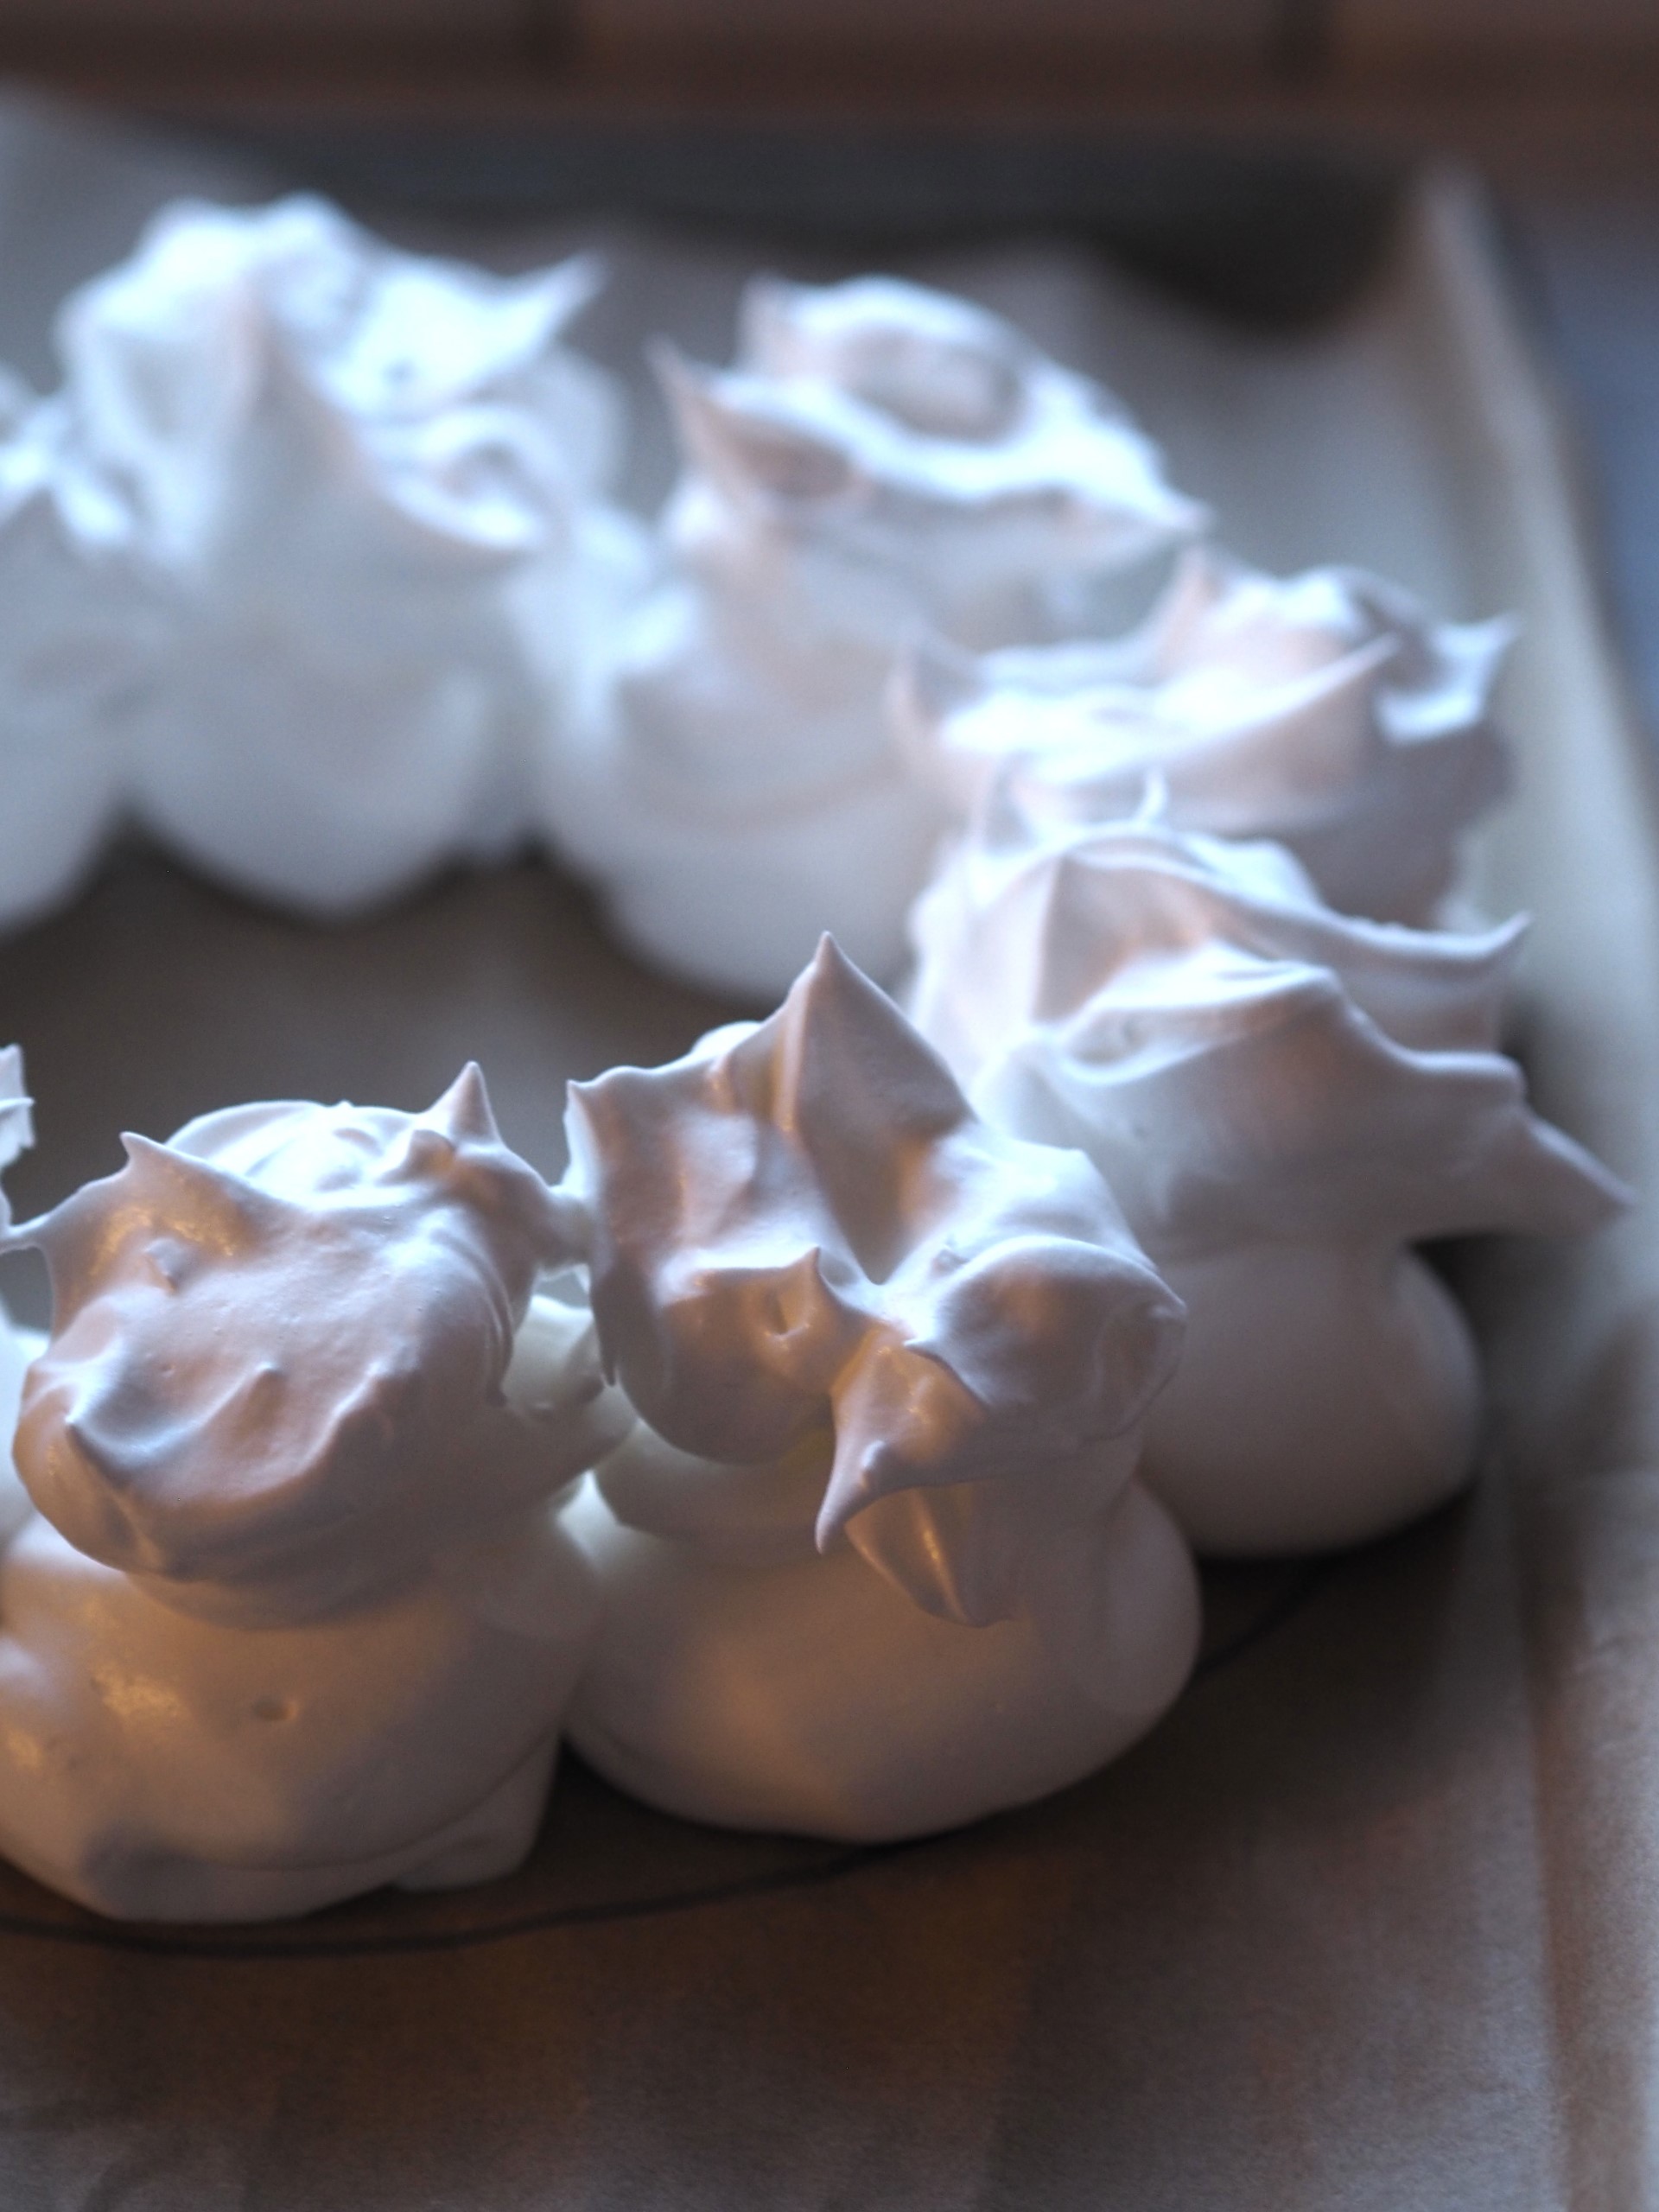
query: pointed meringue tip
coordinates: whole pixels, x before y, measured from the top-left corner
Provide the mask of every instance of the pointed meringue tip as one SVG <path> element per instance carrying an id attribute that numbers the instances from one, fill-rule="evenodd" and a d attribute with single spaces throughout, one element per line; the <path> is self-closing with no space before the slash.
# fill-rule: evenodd
<path id="1" fill-rule="evenodd" d="M 1532 916 L 1522 911 L 1484 929 L 1470 931 L 1464 947 L 1475 963 L 1486 971 L 1491 987 L 1498 991 L 1500 1011 L 1511 987 L 1512 974 L 1522 946 L 1532 931 Z"/>
<path id="2" fill-rule="evenodd" d="M 1592 1230 L 1606 1225 L 1635 1210 L 1640 1203 L 1642 1195 L 1637 1188 L 1598 1162 L 1599 1172 L 1600 1211 L 1591 1224 Z"/>
<path id="3" fill-rule="evenodd" d="M 891 1005 L 888 995 L 845 951 L 832 931 L 823 931 L 811 957 L 797 978 L 788 996 L 808 995 L 823 988 L 850 988 L 855 996 L 873 998 Z"/>
<path id="4" fill-rule="evenodd" d="M 645 349 L 647 361 L 666 398 L 674 406 L 703 397 L 712 388 L 719 371 L 689 356 L 670 339 L 658 335 L 648 340 Z"/>
<path id="5" fill-rule="evenodd" d="M 762 271 L 753 274 L 746 283 L 740 300 L 738 315 L 739 359 L 766 369 L 771 366 L 769 340 L 772 327 L 783 320 L 790 302 L 804 288 L 772 271 Z"/>
<path id="6" fill-rule="evenodd" d="M 599 296 L 610 278 L 610 258 L 600 249 L 588 249 L 571 255 L 542 272 L 544 283 L 555 302 L 555 327 L 560 334 Z"/>
<path id="7" fill-rule="evenodd" d="M 832 931 L 826 929 L 821 933 L 812 955 L 797 980 L 797 986 L 822 979 L 838 979 L 851 976 L 864 981 L 861 972 L 844 952 Z"/>
<path id="8" fill-rule="evenodd" d="M 936 727 L 951 715 L 985 695 L 988 686 L 985 672 L 977 658 L 929 630 L 913 637 L 897 661 L 891 682 L 891 697 L 897 709 L 918 728 Z"/>
<path id="9" fill-rule="evenodd" d="M 833 1474 L 814 1523 L 814 1545 L 820 1555 L 827 1555 L 845 1540 L 848 1523 L 862 1506 L 872 1501 L 868 1497 L 838 1493 Z"/>
<path id="10" fill-rule="evenodd" d="M 851 1467 L 847 1465 L 845 1454 L 837 1449 L 814 1525 L 814 1545 L 822 1554 L 835 1548 L 846 1535 L 848 1523 L 889 1491 L 905 1486 L 891 1478 L 896 1457 L 889 1445 L 879 1439 L 866 1445 Z"/>
<path id="11" fill-rule="evenodd" d="M 1147 771 L 1143 779 L 1135 810 L 1130 819 L 1131 826 L 1137 830 L 1162 830 L 1169 828 L 1169 787 L 1166 776 L 1159 769 L 1154 768 Z"/>
<path id="12" fill-rule="evenodd" d="M 1208 504 L 1169 486 L 1165 490 L 1163 513 L 1165 520 L 1189 550 L 1197 550 L 1209 541 L 1216 522 L 1215 512 Z"/>
<path id="13" fill-rule="evenodd" d="M 14 1045 L 0 1050 L 0 1171 L 10 1166 L 35 1143 L 34 1102 L 24 1088 L 23 1063 L 20 1048 Z"/>
<path id="14" fill-rule="evenodd" d="M 1200 588 L 1217 597 L 1259 578 L 1264 574 L 1227 547 L 1205 528 L 1180 547 L 1169 590 L 1172 594 L 1179 588 Z"/>
<path id="15" fill-rule="evenodd" d="M 1445 626 L 1453 636 L 1461 638 L 1481 658 L 1489 679 L 1522 634 L 1523 623 L 1514 613 L 1503 612 L 1493 616 L 1467 623 Z"/>
<path id="16" fill-rule="evenodd" d="M 454 1080 L 420 1120 L 455 1141 L 468 1140 L 488 1143 L 499 1142 L 499 1135 L 481 1068 L 476 1061 L 467 1061 Z"/>

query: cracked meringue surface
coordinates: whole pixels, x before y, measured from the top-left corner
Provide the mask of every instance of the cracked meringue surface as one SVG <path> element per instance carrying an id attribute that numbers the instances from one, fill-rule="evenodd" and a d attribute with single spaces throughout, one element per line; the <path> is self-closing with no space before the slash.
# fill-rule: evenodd
<path id="1" fill-rule="evenodd" d="M 590 1217 L 592 1307 L 605 1358 L 643 1419 L 581 1495 L 569 1519 L 605 1588 L 601 1638 L 571 1713 L 571 1738 L 607 1777 L 669 1810 L 731 1824 L 868 1839 L 925 1833 L 1046 1793 L 1094 1769 L 1146 1730 L 1179 1690 L 1196 1651 L 1197 1589 L 1184 1544 L 1135 1475 L 1141 1427 L 1178 1355 L 1181 1307 L 1135 1246 L 1103 1181 L 1081 1156 L 1005 1138 L 976 1122 L 945 1069 L 888 1001 L 827 940 L 774 1017 L 714 1033 L 684 1059 L 657 1071 L 619 1070 L 572 1090 L 569 1194 Z"/>
<path id="2" fill-rule="evenodd" d="M 1516 926 L 1469 937 L 1350 919 L 1325 906 L 1287 853 L 1195 836 L 1146 818 L 992 849 L 965 842 L 916 910 L 919 962 L 911 1009 L 988 1122 L 1027 1138 L 1084 1149 L 1109 1178 L 1137 1237 L 1188 1307 L 1189 1333 L 1179 1374 L 1150 1413 L 1143 1477 L 1201 1550 L 1266 1554 L 1360 1541 L 1416 1516 L 1456 1491 L 1471 1472 L 1480 1418 L 1479 1370 L 1467 1324 L 1414 1245 L 1471 1231 L 1585 1234 L 1620 1210 L 1629 1193 L 1578 1145 L 1529 1112 L 1521 1071 L 1495 1048 L 1504 982 L 1519 938 Z"/>
<path id="3" fill-rule="evenodd" d="M 621 641 L 609 711 L 550 764 L 546 817 L 554 844 L 603 885 L 622 931 L 652 959 L 702 981 L 776 1000 L 827 927 L 870 973 L 890 976 L 902 958 L 904 912 L 925 875 L 945 812 L 898 747 L 882 700 L 896 655 L 920 627 L 982 645 L 1051 635 L 1056 588 L 1165 550 L 1199 525 L 1203 512 L 1165 485 L 1155 450 L 1102 388 L 1047 359 L 1007 323 L 967 302 L 892 279 L 871 278 L 822 289 L 757 281 L 745 296 L 742 355 L 731 371 L 701 368 L 664 349 L 658 363 L 682 444 L 684 472 L 661 523 L 667 576 Z"/>
<path id="4" fill-rule="evenodd" d="M 129 1136 L 125 1167 L 10 1235 L 45 1252 L 54 1284 L 53 1334 L 26 1381 L 15 1457 L 35 1508 L 0 1556 L 0 1848 L 29 1872 L 99 1911 L 144 1919 L 251 1919 L 302 1911 L 387 1882 L 439 1887 L 485 1878 L 518 1863 L 537 1827 L 565 1707 L 595 1626 L 595 1580 L 557 1519 L 556 1495 L 625 1433 L 632 1417 L 604 1385 L 586 1315 L 539 1300 L 522 1328 L 538 1270 L 566 1262 L 575 1239 L 569 1211 L 499 1140 L 475 1068 L 424 1115 L 281 1103 L 209 1114 L 164 1146 Z"/>
<path id="5" fill-rule="evenodd" d="M 145 823 L 188 857 L 238 887 L 321 915 L 381 899 L 449 857 L 495 857 L 528 834 L 542 726 L 585 690 L 594 607 L 633 587 L 640 534 L 602 500 L 620 433 L 610 380 L 563 345 L 563 330 L 601 279 L 590 258 L 515 277 L 394 251 L 320 200 L 298 195 L 251 212 L 179 201 L 155 218 L 130 259 L 69 296 L 58 328 L 76 447 L 135 512 L 140 538 L 169 584 L 171 628 L 164 665 L 134 735 L 134 799 Z M 537 636 L 537 668 L 523 647 L 520 608 Z"/>
<path id="6" fill-rule="evenodd" d="M 1274 580 L 1206 547 L 1190 551 L 1146 625 L 1122 640 L 1000 652 L 975 660 L 937 648 L 920 647 L 894 685 L 893 712 L 906 744 L 963 820 L 1010 796 L 1034 823 L 1052 830 L 1132 815 L 1150 776 L 1160 779 L 1175 826 L 1230 837 L 1276 840 L 1297 855 L 1331 906 L 1370 918 L 1430 925 L 1455 885 L 1466 833 L 1510 789 L 1509 751 L 1492 719 L 1490 696 L 1513 631 L 1509 622 L 1438 623 L 1404 590 L 1353 569 L 1331 568 Z"/>

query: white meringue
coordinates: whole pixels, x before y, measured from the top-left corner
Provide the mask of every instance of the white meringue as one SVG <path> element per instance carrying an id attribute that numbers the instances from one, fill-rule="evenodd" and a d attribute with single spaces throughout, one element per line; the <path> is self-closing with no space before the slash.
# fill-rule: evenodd
<path id="1" fill-rule="evenodd" d="M 1435 623 L 1400 588 L 1351 569 L 1318 569 L 1283 582 L 1252 571 L 1208 548 L 1191 551 L 1141 630 L 1118 642 L 997 652 L 975 663 L 938 649 L 919 649 L 893 690 L 893 709 L 906 741 L 963 818 L 972 818 L 995 784 L 1041 826 L 1081 825 L 1132 814 L 1150 772 L 1163 780 L 1170 820 L 1179 827 L 1235 837 L 1276 839 L 1295 852 L 1332 906 L 1376 919 L 1428 924 L 1454 882 L 1465 831 L 1509 790 L 1508 748 L 1491 720 L 1489 699 L 1512 625 Z"/>
<path id="2" fill-rule="evenodd" d="M 137 798 L 143 819 L 188 856 L 241 887 L 323 914 L 368 904 L 451 856 L 495 856 L 527 832 L 541 700 L 504 594 L 511 579 L 541 607 L 542 660 L 580 692 L 590 626 L 566 588 L 572 568 L 603 565 L 622 520 L 593 521 L 619 442 L 609 381 L 559 343 L 563 328 L 599 282 L 588 258 L 515 279 L 392 251 L 321 200 L 296 196 L 251 212 L 179 201 L 155 218 L 132 259 L 71 296 L 59 324 L 79 446 L 136 506 L 145 542 L 174 582 L 175 626 L 162 682 L 137 734 Z"/>
<path id="3" fill-rule="evenodd" d="M 16 1458 L 37 1510 L 0 1559 L 0 1848 L 35 1876 L 102 1912 L 164 1919 L 254 1918 L 304 1910 L 391 1880 L 425 1887 L 476 1880 L 515 1865 L 535 1834 L 566 1702 L 594 1627 L 594 1584 L 548 1502 L 625 1432 L 632 1417 L 605 1392 L 585 1315 L 543 1307 L 516 1355 L 513 1338 L 538 1268 L 570 1257 L 569 1212 L 499 1140 L 475 1068 L 425 1116 L 293 1104 L 238 1108 L 192 1122 L 167 1147 L 130 1136 L 126 1168 L 11 1235 L 45 1250 L 54 1282 L 54 1333 L 26 1384 Z"/>
<path id="4" fill-rule="evenodd" d="M 139 554 L 131 504 L 79 453 L 64 405 L 10 385 L 0 397 L 0 927 L 29 919 L 76 891 L 124 805 L 133 728 L 152 685 L 163 638 L 162 597 Z"/>
<path id="5" fill-rule="evenodd" d="M 926 873 L 944 815 L 938 799 L 899 754 L 882 702 L 896 653 L 922 626 L 974 645 L 1049 635 L 1048 595 L 1062 582 L 1162 550 L 1198 526 L 1201 512 L 1163 484 L 1154 450 L 1100 387 L 1046 359 L 1006 322 L 964 302 L 892 280 L 871 278 L 819 290 L 761 281 L 746 294 L 744 356 L 735 371 L 705 371 L 664 352 L 658 363 L 682 442 L 685 471 L 662 524 L 671 578 L 641 611 L 620 652 L 613 710 L 550 765 L 546 819 L 554 844 L 601 881 L 623 931 L 652 958 L 710 983 L 772 998 L 786 988 L 825 927 L 873 974 L 892 975 L 903 956 L 903 914 Z"/>
<path id="6" fill-rule="evenodd" d="M 1188 1306 L 1191 1326 L 1180 1370 L 1149 1417 L 1143 1476 L 1200 1549 L 1246 1554 L 1303 1550 L 1357 1541 L 1406 1521 L 1456 1491 L 1471 1471 L 1479 1409 L 1478 1363 L 1465 1323 L 1439 1281 L 1408 1249 L 1423 1240 L 1484 1230 L 1574 1234 L 1599 1226 L 1629 1194 L 1582 1149 L 1528 1111 L 1521 1071 L 1493 1048 L 1516 927 L 1464 938 L 1350 919 L 1323 907 L 1288 855 L 1182 834 L 1142 819 L 996 852 L 966 843 L 918 906 L 913 1014 L 988 1122 L 1025 1137 L 1084 1149 L 1109 1179 L 1137 1237 Z"/>
<path id="7" fill-rule="evenodd" d="M 1168 1518 L 1133 1479 L 1141 1423 L 1177 1357 L 1180 1308 L 1136 1249 L 1104 1184 L 1081 1157 L 1005 1139 L 975 1122 L 954 1082 L 892 1005 L 827 941 L 774 1017 L 715 1033 L 685 1059 L 652 1072 L 622 1069 L 572 1090 L 569 1191 L 590 1214 L 593 1313 L 607 1359 L 645 1421 L 600 1469 L 570 1516 L 606 1586 L 604 1626 L 571 1713 L 571 1738 L 609 1778 L 670 1810 L 727 1823 L 865 1839 L 924 1833 L 1046 1793 L 1094 1769 L 1144 1731 L 1177 1694 L 1196 1650 L 1197 1593 L 1189 1559 Z"/>
<path id="8" fill-rule="evenodd" d="M 45 1338 L 16 1323 L 4 1306 L 0 1303 L 0 1434 L 7 1446 L 0 1458 L 0 1549 L 23 1523 L 32 1510 L 12 1464 L 10 1444 L 16 1428 L 26 1370 L 45 1344 Z M 25 1091 L 22 1053 L 15 1045 L 0 1049 L 0 1175 L 34 1142 L 32 1103 Z M 11 1216 L 9 1198 L 0 1184 L 0 1236 L 10 1228 Z"/>

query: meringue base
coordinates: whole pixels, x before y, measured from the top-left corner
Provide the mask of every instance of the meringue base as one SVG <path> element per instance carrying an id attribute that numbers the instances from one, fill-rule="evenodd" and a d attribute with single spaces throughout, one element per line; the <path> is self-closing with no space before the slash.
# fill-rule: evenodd
<path id="1" fill-rule="evenodd" d="M 88 1559 L 32 1513 L 0 1559 L 0 1853 L 40 1881 L 94 1910 L 118 1917 L 183 1922 L 251 1921 L 302 1913 L 392 1882 L 411 1888 L 454 1887 L 511 1872 L 534 1842 L 552 1771 L 565 1707 L 590 1644 L 598 1596 L 583 1558 L 545 1508 L 530 1521 L 454 1554 L 436 1573 L 358 1611 L 289 1627 L 230 1628 L 171 1610 L 126 1575 Z"/>
<path id="2" fill-rule="evenodd" d="M 613 858 L 591 854 L 578 839 L 552 836 L 578 870 L 598 874 L 614 930 L 646 963 L 702 986 L 771 1004 L 785 995 L 828 928 L 849 958 L 879 982 L 892 981 L 907 957 L 906 920 L 916 892 L 926 878 L 941 830 L 941 817 L 929 796 L 884 768 L 834 795 L 782 803 L 776 816 L 723 825 L 700 823 L 690 811 L 628 814 L 626 793 L 610 799 L 612 816 L 629 825 L 630 842 Z"/>
<path id="3" fill-rule="evenodd" d="M 1114 1505 L 1086 1681 L 1028 1618 L 969 1628 L 924 1613 L 849 1549 L 774 1567 L 736 1565 L 619 1524 L 589 1479 L 565 1517 L 602 1581 L 605 1610 L 596 1651 L 569 1713 L 568 1738 L 607 1779 L 661 1809 L 707 1822 L 861 1842 L 894 1840 L 949 1828 L 1043 1796 L 1084 1777 L 1135 1743 L 1175 1700 L 1197 1656 L 1199 1598 L 1189 1553 L 1167 1514 L 1134 1482 Z M 1050 1541 L 1080 1541 L 1075 1529 Z"/>
<path id="4" fill-rule="evenodd" d="M 1262 1556 L 1329 1549 L 1366 1541 L 1403 1525 L 1455 1495 L 1472 1473 L 1481 1414 L 1481 1386 L 1476 1348 L 1460 1311 L 1433 1271 L 1413 1253 L 1262 1244 L 1204 1261 L 1163 1263 L 1162 1272 L 1188 1306 L 1188 1332 L 1179 1370 L 1152 1408 L 1140 1474 L 1202 1554 Z"/>

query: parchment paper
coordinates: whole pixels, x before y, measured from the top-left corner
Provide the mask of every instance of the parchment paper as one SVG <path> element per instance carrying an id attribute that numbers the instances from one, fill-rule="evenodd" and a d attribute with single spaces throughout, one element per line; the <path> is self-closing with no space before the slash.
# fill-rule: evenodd
<path id="1" fill-rule="evenodd" d="M 378 1897 L 276 1929 L 189 1933 L 103 1924 L 0 1869 L 0 2204 L 169 2212 L 747 2211 L 1084 2212 L 1440 2212 L 1657 2203 L 1653 2125 L 1659 1737 L 1649 1688 L 1659 1665 L 1658 1258 L 1649 1211 L 1583 1251 L 1491 1246 L 1460 1262 L 1486 1338 L 1497 1402 L 1488 1470 L 1468 1499 L 1399 1539 L 1308 1567 L 1212 1577 L 1211 1647 L 1201 1676 L 1164 1726 L 1119 1766 L 1044 1806 L 907 1849 L 865 1853 L 716 1834 L 647 1814 L 567 1764 L 535 1859 L 512 1880 L 444 1898 Z M 942 272 L 1009 308 L 1069 357 L 1104 372 L 1170 446 L 1177 480 L 1215 501 L 1240 550 L 1277 566 L 1335 556 L 1373 562 L 1459 615 L 1516 607 L 1529 626 L 1509 702 L 1525 760 L 1523 796 L 1485 855 L 1486 897 L 1537 912 L 1524 1040 L 1543 1107 L 1653 1190 L 1659 1011 L 1653 812 L 1592 604 L 1554 428 L 1464 187 L 1440 180 L 1415 194 L 1388 269 L 1356 313 L 1311 341 L 1250 340 L 1154 302 L 1074 253 L 1006 251 Z M 677 1051 L 726 1008 L 644 973 L 604 942 L 582 894 L 539 867 L 444 882 L 378 922 L 324 933 L 258 912 L 130 851 L 66 915 L 0 947 L 0 1033 L 26 1045 L 43 1139 L 15 1188 L 29 1207 L 114 1164 L 118 1127 L 157 1134 L 229 1097 L 293 1094 L 423 1103 L 470 1052 L 484 1060 L 509 1139 L 554 1169 L 563 1078 Z M 0 245 L 28 239 L 29 298 L 0 289 L 0 353 L 43 348 L 41 303 L 76 257 L 105 258 L 167 186 L 131 156 L 112 182 L 90 145 L 34 123 L 29 162 L 87 200 L 58 255 L 48 194 L 24 222 L 0 185 Z M 588 335 L 619 357 L 651 326 L 721 354 L 741 252 L 684 253 L 621 239 L 617 289 Z M 643 497 L 664 465 L 646 435 L 636 476 Z"/>

